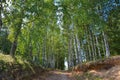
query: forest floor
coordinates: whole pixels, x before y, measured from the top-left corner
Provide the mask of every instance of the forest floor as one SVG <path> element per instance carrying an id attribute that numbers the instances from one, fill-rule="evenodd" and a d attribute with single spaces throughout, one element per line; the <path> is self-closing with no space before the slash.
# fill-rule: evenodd
<path id="1" fill-rule="evenodd" d="M 120 64 L 119 66 L 115 66 L 107 70 L 91 70 L 87 72 L 73 72 L 73 74 L 76 79 L 77 80 L 120 80 Z"/>
<path id="2" fill-rule="evenodd" d="M 101 60 L 89 62 L 82 65 L 78 65 L 77 68 L 78 69 L 72 69 L 74 70 L 70 72 L 66 71 L 52 70 L 54 71 L 47 71 L 43 74 L 45 75 L 39 76 L 39 78 L 35 79 L 32 80 L 120 80 L 120 56 L 114 56 L 112 57 Z"/>
<path id="3" fill-rule="evenodd" d="M 45 72 L 45 74 L 41 76 L 40 76 L 36 79 L 33 80 L 76 80 L 72 75 L 72 73 L 71 72 L 63 71 L 54 70 L 54 71 Z"/>
<path id="4" fill-rule="evenodd" d="M 52 70 L 48 70 L 44 69 L 39 66 L 31 65 L 30 63 L 24 62 L 20 59 L 17 60 L 17 62 L 14 61 L 11 56 L 7 55 L 2 55 L 1 53 L 0 58 L 0 80 L 120 80 L 120 56 L 113 56 L 109 58 L 104 59 L 90 62 L 83 64 L 82 64 L 75 66 L 71 72 L 69 71 Z"/>
<path id="5" fill-rule="evenodd" d="M 42 75 L 36 78 L 37 79 L 34 78 L 33 80 L 120 80 L 120 65 L 116 66 L 115 66 L 107 70 L 91 70 L 87 72 L 73 72 L 61 71 L 57 71 L 59 70 L 46 72 L 45 71 L 44 75 Z"/>

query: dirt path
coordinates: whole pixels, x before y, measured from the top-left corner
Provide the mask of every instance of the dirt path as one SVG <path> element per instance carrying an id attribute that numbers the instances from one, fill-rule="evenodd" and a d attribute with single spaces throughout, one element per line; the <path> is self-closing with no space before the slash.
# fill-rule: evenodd
<path id="1" fill-rule="evenodd" d="M 115 66 L 107 70 L 92 70 L 85 72 L 74 72 L 70 73 L 72 72 L 69 72 L 65 71 L 67 72 L 63 71 L 46 71 L 42 73 L 38 74 L 34 76 L 33 77 L 32 75 L 30 79 L 23 79 L 26 80 L 120 80 L 120 66 L 118 65 L 119 66 Z"/>
<path id="2" fill-rule="evenodd" d="M 46 77 L 45 80 L 76 80 L 72 77 L 72 73 L 67 72 L 63 71 L 50 71 Z"/>

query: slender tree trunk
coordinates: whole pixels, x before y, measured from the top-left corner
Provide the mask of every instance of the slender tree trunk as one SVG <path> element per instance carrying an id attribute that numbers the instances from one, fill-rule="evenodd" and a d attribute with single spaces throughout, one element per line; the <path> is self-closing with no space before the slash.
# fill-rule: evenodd
<path id="1" fill-rule="evenodd" d="M 102 31 L 103 35 L 104 41 L 106 52 L 106 57 L 109 57 L 110 55 L 109 46 L 107 41 L 107 37 L 105 33 L 103 32 Z"/>
<path id="2" fill-rule="evenodd" d="M 95 36 L 92 32 L 92 39 L 94 52 L 94 57 L 95 61 L 97 58 L 97 54 L 96 45 L 96 41 Z"/>
<path id="3" fill-rule="evenodd" d="M 17 46 L 17 39 L 15 39 L 12 44 L 10 52 L 10 54 L 13 58 L 14 57 Z"/>
<path id="4" fill-rule="evenodd" d="M 78 63 L 82 63 L 82 59 L 81 50 L 81 46 L 80 42 L 78 38 L 78 35 L 76 35 L 77 45 L 78 55 L 77 53 L 78 57 Z"/>
<path id="5" fill-rule="evenodd" d="M 11 47 L 10 54 L 13 58 L 14 57 L 17 47 L 17 43 L 18 37 L 21 31 L 22 25 L 24 15 L 24 11 L 22 6 L 21 11 L 21 15 L 20 13 L 21 17 L 19 17 L 20 21 L 15 23 L 17 24 L 13 26 L 16 26 L 17 28 L 15 33 L 14 31 L 15 38 L 14 36 L 14 40 Z M 21 2 L 24 3 L 24 0 Z"/>
<path id="6" fill-rule="evenodd" d="M 69 37 L 68 50 L 68 66 L 70 67 L 74 66 L 74 56 L 75 56 L 73 52 L 74 47 L 73 43 L 74 45 L 73 40 L 73 33 L 70 33 Z"/>
<path id="7" fill-rule="evenodd" d="M 98 48 L 98 53 L 100 60 L 102 58 L 99 45 L 98 38 L 99 37 L 95 36 L 96 40 L 97 50 Z"/>
<path id="8" fill-rule="evenodd" d="M 71 38 L 69 38 L 68 49 L 68 68 L 72 67 L 71 66 Z"/>
<path id="9" fill-rule="evenodd" d="M 82 49 L 81 54 L 82 58 L 82 62 L 85 62 L 86 60 L 86 56 L 85 53 L 86 55 L 85 50 L 84 46 L 85 48 L 84 43 L 83 44 L 81 40 L 81 51 Z"/>
<path id="10" fill-rule="evenodd" d="M 88 41 L 87 40 L 88 44 L 88 50 L 89 56 L 89 60 L 92 60 L 92 53 L 91 55 L 92 51 L 91 53 L 90 42 Z"/>
<path id="11" fill-rule="evenodd" d="M 71 67 L 75 66 L 74 65 L 74 58 L 75 56 L 73 50 L 74 49 L 73 44 L 73 37 L 71 37 L 71 44 L 70 42 L 71 48 Z M 71 36 L 73 36 L 72 33 Z"/>
<path id="12" fill-rule="evenodd" d="M 40 43 L 38 42 L 36 43 L 37 49 L 37 61 L 40 61 Z"/>
<path id="13" fill-rule="evenodd" d="M 48 57 L 49 57 L 48 61 L 49 65 L 50 68 L 54 68 L 54 60 L 53 49 L 54 43 L 52 37 L 51 35 L 49 39 L 49 44 L 51 44 L 51 46 L 49 46 L 49 53 L 48 51 L 49 55 Z"/>
<path id="14" fill-rule="evenodd" d="M 33 62 L 33 59 L 32 59 L 34 57 L 33 54 L 33 47 L 31 42 L 30 41 L 29 50 L 29 55 L 31 60 L 29 61 Z"/>
<path id="15" fill-rule="evenodd" d="M 46 37 L 44 37 L 43 41 L 43 45 L 42 58 L 42 64 L 45 68 L 46 66 Z"/>
<path id="16" fill-rule="evenodd" d="M 75 42 L 75 38 L 73 33 L 72 37 L 73 35 L 72 42 L 72 54 L 73 60 L 72 58 L 73 64 L 74 67 L 76 64 L 76 53 Z"/>
<path id="17" fill-rule="evenodd" d="M 101 34 L 102 38 L 101 36 L 102 42 L 102 50 L 104 55 L 104 59 L 106 57 L 106 53 L 105 48 L 103 36 Z"/>
<path id="18" fill-rule="evenodd" d="M 52 60 L 52 45 L 50 45 L 48 47 L 48 54 L 49 52 L 48 57 L 48 67 L 51 68 Z M 49 44 L 51 44 L 52 43 L 51 38 L 51 34 L 48 39 L 50 40 L 48 40 Z"/>
<path id="19" fill-rule="evenodd" d="M 77 53 L 78 55 L 77 48 L 76 44 L 77 46 L 76 41 L 76 37 L 74 35 L 74 47 L 75 59 L 75 64 L 78 64 L 78 59 L 77 61 L 78 57 L 77 59 L 78 56 Z"/>
<path id="20" fill-rule="evenodd" d="M 91 61 L 92 59 L 92 53 L 90 45 L 91 45 L 90 42 L 89 32 L 89 28 L 90 27 L 86 26 L 86 30 L 87 38 L 87 43 L 88 53 L 87 57 L 88 55 L 88 60 Z"/>
<path id="21" fill-rule="evenodd" d="M 16 49 L 17 49 L 17 44 L 18 36 L 21 31 L 21 28 L 22 20 L 20 24 L 18 27 L 19 27 L 17 31 L 16 30 L 14 40 L 11 47 L 10 54 L 13 58 L 14 57 Z"/>
<path id="22" fill-rule="evenodd" d="M 77 40 L 77 33 L 75 36 L 75 41 L 76 53 L 76 63 L 79 64 L 80 62 L 80 58 L 79 60 L 80 55 L 78 51 L 78 47 Z"/>
<path id="23" fill-rule="evenodd" d="M 52 45 L 51 43 L 52 47 L 52 68 L 55 68 L 55 55 L 54 52 L 55 54 L 54 49 L 55 44 L 54 41 L 54 35 L 52 35 Z M 53 31 L 54 33 L 54 30 Z"/>
<path id="24" fill-rule="evenodd" d="M 92 56 L 92 60 L 95 60 L 94 56 L 95 58 L 94 51 L 93 43 L 92 39 L 92 35 L 91 30 L 89 34 L 90 42 L 90 43 L 92 55 L 91 58 Z"/>

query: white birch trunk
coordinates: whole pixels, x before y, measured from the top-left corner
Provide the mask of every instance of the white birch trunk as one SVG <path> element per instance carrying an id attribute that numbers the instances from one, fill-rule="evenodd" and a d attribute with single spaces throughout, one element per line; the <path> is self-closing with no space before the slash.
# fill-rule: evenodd
<path id="1" fill-rule="evenodd" d="M 78 54 L 77 51 L 77 45 L 76 47 L 77 43 L 76 45 L 76 40 L 74 36 L 74 49 L 76 62 L 78 65 L 77 54 Z"/>
<path id="2" fill-rule="evenodd" d="M 109 57 L 110 55 L 109 46 L 107 41 L 107 37 L 105 33 L 103 32 L 104 43 L 105 45 L 106 53 L 106 57 Z"/>
<path id="3" fill-rule="evenodd" d="M 99 37 L 95 36 L 96 40 L 96 43 L 98 51 L 99 58 L 101 58 L 100 48 L 99 45 L 98 38 Z"/>
<path id="4" fill-rule="evenodd" d="M 71 44 L 71 39 L 69 37 L 68 49 L 68 68 L 70 68 L 71 64 L 71 59 L 70 61 L 71 55 L 70 57 L 71 51 L 71 46 L 70 42 Z"/>
<path id="5" fill-rule="evenodd" d="M 81 52 L 81 47 L 80 42 L 77 35 L 76 36 L 77 44 L 78 56 L 78 62 L 81 63 L 82 63 L 82 59 Z"/>
<path id="6" fill-rule="evenodd" d="M 105 58 L 106 56 L 106 52 L 104 42 L 104 40 L 102 36 L 102 49 L 104 56 Z"/>

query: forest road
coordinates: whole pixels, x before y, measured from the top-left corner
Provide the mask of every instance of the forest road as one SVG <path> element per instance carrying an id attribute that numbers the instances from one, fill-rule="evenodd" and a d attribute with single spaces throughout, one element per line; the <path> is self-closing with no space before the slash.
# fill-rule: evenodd
<path id="1" fill-rule="evenodd" d="M 72 77 L 72 73 L 63 71 L 50 71 L 45 79 L 46 80 L 76 80 Z"/>

